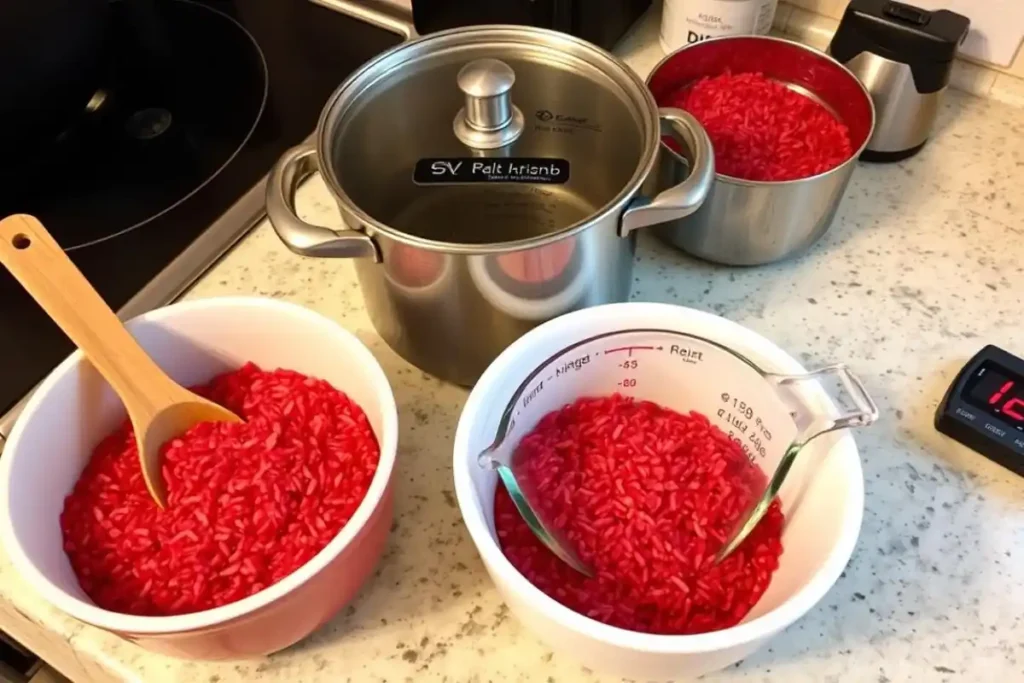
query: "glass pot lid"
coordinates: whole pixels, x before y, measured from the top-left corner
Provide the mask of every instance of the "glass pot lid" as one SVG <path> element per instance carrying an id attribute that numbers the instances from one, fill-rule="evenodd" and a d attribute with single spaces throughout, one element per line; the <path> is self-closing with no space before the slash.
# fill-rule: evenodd
<path id="1" fill-rule="evenodd" d="M 598 47 L 561 33 L 528 27 L 496 26 L 458 29 L 431 35 L 401 46 L 368 63 L 338 90 L 325 110 L 320 129 L 321 171 L 345 207 L 372 229 L 426 248 L 523 247 L 580 229 L 603 216 L 620 210 L 639 188 L 652 167 L 658 144 L 657 108 L 642 81 L 623 64 Z"/>

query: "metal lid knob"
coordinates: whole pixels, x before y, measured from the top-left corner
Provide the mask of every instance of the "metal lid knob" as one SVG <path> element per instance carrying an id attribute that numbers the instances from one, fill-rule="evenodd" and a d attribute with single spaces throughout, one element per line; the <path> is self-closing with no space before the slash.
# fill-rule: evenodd
<path id="1" fill-rule="evenodd" d="M 459 140 L 468 146 L 480 149 L 493 149 L 510 144 L 521 135 L 526 123 L 520 110 L 512 104 L 510 92 L 515 80 L 515 73 L 509 65 L 497 59 L 483 58 L 468 63 L 459 72 L 457 82 L 465 97 L 465 105 L 459 112 L 454 122 L 454 131 Z"/>

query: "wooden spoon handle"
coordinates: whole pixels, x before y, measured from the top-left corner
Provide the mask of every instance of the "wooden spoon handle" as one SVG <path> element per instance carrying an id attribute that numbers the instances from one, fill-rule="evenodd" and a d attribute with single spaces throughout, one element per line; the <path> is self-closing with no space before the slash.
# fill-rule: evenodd
<path id="1" fill-rule="evenodd" d="M 118 318 L 44 227 L 36 218 L 26 215 L 14 215 L 0 221 L 0 260 L 49 316 L 82 351 L 118 394 L 134 418 L 145 416 L 135 414 L 157 409 L 161 398 L 167 396 L 168 386 L 173 384 L 126 329 Z"/>

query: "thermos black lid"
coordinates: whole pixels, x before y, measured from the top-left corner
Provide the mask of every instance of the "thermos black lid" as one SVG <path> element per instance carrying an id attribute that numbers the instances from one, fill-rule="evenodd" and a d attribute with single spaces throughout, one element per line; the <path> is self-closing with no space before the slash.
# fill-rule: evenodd
<path id="1" fill-rule="evenodd" d="M 948 10 L 929 11 L 891 0 L 851 0 L 828 50 L 838 61 L 846 63 L 862 52 L 867 52 L 908 65 L 911 69 L 919 92 L 933 92 L 946 85 L 953 60 L 970 27 L 970 20 L 966 17 Z"/>

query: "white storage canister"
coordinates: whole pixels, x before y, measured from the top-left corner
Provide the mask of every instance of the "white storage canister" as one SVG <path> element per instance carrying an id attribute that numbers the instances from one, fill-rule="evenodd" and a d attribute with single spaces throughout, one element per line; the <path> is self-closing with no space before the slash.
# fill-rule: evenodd
<path id="1" fill-rule="evenodd" d="M 660 39 L 663 49 L 670 52 L 686 45 L 710 38 L 735 35 L 766 34 L 770 31 L 776 10 L 778 0 L 664 0 Z"/>

